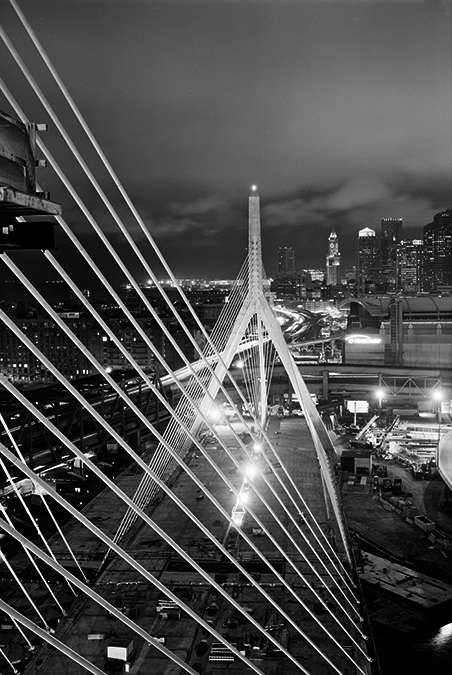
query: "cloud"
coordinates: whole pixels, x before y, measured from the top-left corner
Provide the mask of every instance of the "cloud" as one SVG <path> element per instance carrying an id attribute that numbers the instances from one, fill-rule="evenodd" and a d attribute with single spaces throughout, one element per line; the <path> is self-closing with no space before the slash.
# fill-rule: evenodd
<path id="1" fill-rule="evenodd" d="M 365 205 L 368 206 L 391 198 L 391 192 L 389 188 L 382 179 L 376 176 L 369 175 L 354 177 L 348 180 L 334 193 L 326 200 L 327 206 L 332 209 L 346 210 Z"/>
<path id="2" fill-rule="evenodd" d="M 150 17 L 148 3 L 135 2 L 133 12 L 97 12 L 87 19 L 84 13 L 53 2 L 48 19 L 61 39 L 52 47 L 72 92 L 152 234 L 177 264 L 201 273 L 207 266 L 234 267 L 246 244 L 248 188 L 255 180 L 260 190 L 264 246 L 272 253 L 280 245 L 297 245 L 301 253 L 324 264 L 327 240 L 333 224 L 340 238 L 343 257 L 353 255 L 355 235 L 365 225 L 378 230 L 381 217 L 403 217 L 405 233 L 418 231 L 440 210 L 452 205 L 450 57 L 449 23 L 444 15 L 451 3 L 444 0 L 371 0 L 336 0 L 279 3 L 218 3 L 166 2 Z M 118 229 L 98 199 L 81 185 L 90 207 L 106 233 L 119 243 Z M 66 202 L 64 214 L 84 234 L 89 228 Z M 129 213 L 117 208 L 137 242 L 143 238 Z M 61 201 L 49 172 L 42 174 L 55 201 Z M 39 9 L 29 7 L 31 18 L 39 26 L 44 20 Z M 74 61 L 73 57 L 82 35 L 84 52 Z M 98 37 L 108 33 L 111 49 Z M 106 72 L 115 72 L 115 78 L 105 78 Z"/>
<path id="3" fill-rule="evenodd" d="M 187 217 L 181 218 L 173 218 L 170 216 L 157 220 L 150 220 L 146 223 L 151 234 L 159 238 L 172 238 L 176 235 L 180 236 L 186 234 L 191 233 L 194 235 L 199 226 L 197 222 L 192 219 Z"/>
<path id="4" fill-rule="evenodd" d="M 277 201 L 263 206 L 262 211 L 262 219 L 266 226 L 275 228 L 278 227 L 299 227 L 305 224 L 327 224 L 329 210 L 320 198 L 309 201 L 303 198 L 293 198 L 291 199 Z"/>
<path id="5" fill-rule="evenodd" d="M 350 178 L 334 186 L 310 186 L 311 190 L 317 192 L 312 196 L 294 198 L 276 201 L 263 207 L 262 212 L 262 217 L 268 227 L 290 227 L 308 225 L 331 227 L 339 218 L 343 220 L 350 217 L 350 225 L 356 220 L 353 216 L 354 211 L 372 209 L 392 199 L 391 190 L 385 182 L 377 176 L 370 175 Z"/>
<path id="6" fill-rule="evenodd" d="M 405 236 L 409 238 L 422 236 L 422 227 L 432 220 L 435 213 L 449 205 L 442 203 L 444 196 L 443 186 L 437 186 L 434 182 L 421 184 L 417 178 L 407 174 L 380 176 L 376 173 L 346 179 L 336 185 L 324 186 L 310 185 L 309 194 L 300 188 L 298 193 L 283 197 L 275 197 L 269 204 L 264 201 L 261 208 L 263 229 L 275 230 L 275 234 L 268 234 L 275 242 L 278 235 L 285 239 L 283 245 L 291 245 L 291 240 L 305 243 L 313 253 L 327 242 L 321 243 L 322 235 L 318 238 L 306 240 L 307 233 L 312 233 L 312 228 L 327 233 L 334 225 L 340 239 L 344 236 L 351 247 L 349 255 L 353 254 L 352 240 L 363 227 L 370 227 L 379 232 L 381 218 L 398 217 L 403 218 Z"/>
<path id="7" fill-rule="evenodd" d="M 192 215 L 201 215 L 219 210 L 225 207 L 225 201 L 216 195 L 209 196 L 200 198 L 188 203 L 184 203 L 174 202 L 169 205 L 169 209 L 172 214 L 177 216 Z"/>
<path id="8" fill-rule="evenodd" d="M 228 205 L 224 200 L 216 195 L 207 195 L 190 201 L 182 202 L 170 202 L 164 212 L 160 217 L 151 216 L 146 219 L 149 231 L 159 239 L 167 239 L 176 236 L 189 235 L 194 238 L 205 238 L 217 235 L 225 227 L 225 218 L 230 212 Z"/>

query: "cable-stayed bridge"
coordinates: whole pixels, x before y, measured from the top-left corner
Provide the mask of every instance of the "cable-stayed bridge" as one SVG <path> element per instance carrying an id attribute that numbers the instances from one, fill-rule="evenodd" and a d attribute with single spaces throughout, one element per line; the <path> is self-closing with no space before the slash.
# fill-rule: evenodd
<path id="1" fill-rule="evenodd" d="M 12 6 L 131 213 L 140 232 L 139 247 L 2 27 L 1 38 L 127 243 L 140 267 L 158 288 L 167 307 L 197 355 L 191 363 L 92 214 L 3 81 L 2 92 L 18 121 L 5 114 L 2 157 L 7 164 L 0 193 L 0 217 L 2 221 L 2 262 L 109 385 L 123 408 L 133 415 L 154 440 L 145 453 L 137 452 L 108 420 L 3 310 L 0 318 L 23 346 L 23 358 L 32 353 L 85 411 L 130 458 L 129 468 L 113 481 L 5 375 L 0 376 L 2 387 L 93 475 L 105 486 L 91 506 L 80 512 L 30 467 L 2 417 L 6 441 L 0 445 L 0 467 L 32 525 L 34 533 L 25 535 L 9 516 L 7 504 L 2 505 L 0 527 L 4 535 L 20 544 L 22 552 L 10 558 L 6 545 L 2 552 L 2 591 L 0 606 L 10 637 L 0 649 L 1 671 L 33 673 L 100 673 L 116 671 L 139 673 L 219 673 L 226 671 L 265 673 L 348 674 L 375 672 L 364 608 L 351 547 L 334 476 L 332 443 L 287 346 L 269 301 L 268 284 L 262 264 L 259 196 L 254 186 L 249 197 L 249 250 L 230 296 L 211 335 L 205 329 L 15 0 Z M 35 256 L 58 275 L 124 357 L 171 419 L 162 432 L 70 329 L 19 263 L 22 249 L 35 249 Z M 63 216 L 63 210 L 40 191 L 34 176 L 34 143 L 80 209 L 105 256 L 121 271 L 184 365 L 174 372 Z M 34 219 L 47 214 L 70 243 L 153 354 L 164 379 L 178 389 L 178 403 L 173 407 L 157 384 L 134 359 L 52 251 L 52 227 Z M 281 421 L 268 413 L 268 393 L 276 357 L 280 361 L 303 408 L 306 418 Z M 150 250 L 180 293 L 180 301 L 205 340 L 202 350 L 147 261 Z M 13 479 L 13 472 L 29 480 L 34 497 L 47 509 L 58 533 L 46 539 Z M 240 385 L 232 378 L 230 366 L 239 355 L 243 368 Z M 57 507 L 73 518 L 63 530 L 53 515 Z M 14 172 L 14 162 L 22 151 L 21 172 Z M 41 230 L 46 236 L 45 245 L 35 237 Z"/>

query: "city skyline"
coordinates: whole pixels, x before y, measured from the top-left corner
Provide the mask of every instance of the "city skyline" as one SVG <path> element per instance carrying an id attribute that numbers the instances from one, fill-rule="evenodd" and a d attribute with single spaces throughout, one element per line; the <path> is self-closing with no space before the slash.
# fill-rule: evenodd
<path id="1" fill-rule="evenodd" d="M 76 6 L 51 0 L 37 7 L 26 1 L 20 5 L 177 277 L 235 277 L 244 258 L 246 245 L 246 196 L 255 181 L 261 198 L 264 262 L 269 275 L 276 273 L 275 252 L 280 245 L 297 249 L 299 268 L 322 267 L 329 233 L 334 226 L 341 244 L 343 270 L 353 265 L 357 231 L 366 227 L 377 229 L 382 218 L 403 218 L 406 238 L 420 237 L 421 228 L 452 203 L 451 190 L 450 11 L 447 3 L 427 3 L 409 0 L 397 3 L 326 0 L 319 2 L 217 2 L 213 8 L 208 2 L 78 2 Z M 33 96 L 2 43 L 2 59 L 4 79 L 31 120 L 50 124 L 44 140 L 59 161 L 62 148 L 52 121 Z M 1 23 L 70 131 L 78 128 L 55 96 L 55 86 L 34 61 L 34 53 L 12 9 L 5 5 Z M 64 216 L 95 251 L 95 239 L 49 168 L 38 171 L 38 180 L 55 201 L 62 203 Z M 117 247 L 122 239 L 70 161 L 64 169 Z M 58 256 L 69 260 L 73 252 L 57 227 Z M 127 225 L 140 244 L 143 238 L 124 213 Z M 76 133 L 76 140 L 84 153 L 85 141 Z M 5 100 L 0 108 L 14 115 Z M 23 253 L 24 263 L 36 256 Z"/>
<path id="2" fill-rule="evenodd" d="M 276 281 L 280 278 L 308 273 L 312 276 L 312 281 L 321 282 L 323 286 L 347 285 L 351 280 L 356 283 L 356 288 L 361 295 L 386 293 L 392 290 L 389 286 L 384 290 L 375 286 L 377 279 L 384 275 L 385 265 L 381 265 L 386 241 L 383 223 L 393 219 L 382 219 L 379 233 L 369 227 L 359 230 L 354 241 L 353 259 L 347 268 L 340 262 L 339 239 L 334 227 L 328 238 L 328 254 L 324 259 L 324 264 L 315 267 L 304 266 L 297 264 L 297 251 L 291 246 L 280 247 L 275 251 L 276 257 L 275 274 L 269 276 L 269 280 Z M 437 285 L 431 280 L 422 284 L 421 274 L 424 243 L 435 258 L 436 276 L 443 294 L 450 285 L 451 272 L 447 265 L 450 236 L 450 228 L 441 235 L 444 240 L 436 242 L 437 252 L 431 241 L 431 231 L 438 222 L 450 223 L 450 215 L 452 208 L 436 214 L 424 228 L 420 238 L 412 238 L 402 237 L 401 241 L 395 245 L 392 264 L 399 266 L 398 281 L 394 277 L 392 291 L 397 290 L 410 294 L 420 291 L 438 293 Z M 72 296 L 63 279 L 41 278 L 36 284 L 38 291 L 43 292 L 54 302 L 68 303 Z M 235 278 L 213 277 L 199 275 L 188 277 L 174 277 L 181 286 L 188 289 L 204 285 L 212 287 L 232 286 L 235 282 Z M 22 301 L 27 300 L 33 302 L 33 298 L 25 288 L 15 278 L 7 279 L 3 278 L 0 284 L 3 302 Z M 93 292 L 93 299 L 100 300 L 106 292 L 98 293 L 96 283 L 92 287 L 88 282 L 82 292 L 89 298 Z M 174 287 L 173 280 L 168 276 L 157 277 L 158 283 L 163 286 Z M 152 278 L 137 282 L 143 288 L 155 286 Z M 116 290 L 131 288 L 129 283 L 117 285 Z M 412 269 L 414 257 L 418 259 L 416 272 Z M 330 266 L 333 264 L 337 265 L 333 277 Z M 363 274 L 368 276 L 369 287 L 365 283 Z M 330 249 L 334 240 L 334 250 Z M 27 253 L 23 250 L 19 256 Z M 413 261 L 408 260 L 414 255 Z"/>
<path id="3" fill-rule="evenodd" d="M 284 272 L 305 272 L 313 269 L 317 271 L 324 270 L 327 277 L 327 269 L 325 265 L 325 255 L 319 255 L 318 264 L 306 264 L 306 256 L 300 255 L 293 246 L 279 246 L 272 252 L 267 252 L 267 257 L 276 256 L 276 262 L 268 266 L 275 269 L 269 277 L 273 278 Z M 371 233 L 375 240 L 375 252 L 379 251 L 384 246 L 382 229 L 384 222 L 399 220 L 401 224 L 404 219 L 381 218 L 379 227 L 374 230 L 366 227 L 356 231 L 354 237 L 349 239 L 349 250 L 345 249 L 345 256 L 346 264 L 341 263 L 341 272 L 338 279 L 343 279 L 346 273 L 356 266 L 360 238 Z M 418 237 L 411 231 L 409 236 L 402 236 L 401 244 L 423 241 L 423 234 L 426 227 L 433 224 L 438 218 L 451 211 L 451 209 L 445 209 L 432 216 L 428 223 L 420 227 Z M 196 281 L 205 280 L 213 282 L 219 282 L 223 281 L 234 282 L 234 276 L 227 277 L 219 275 L 213 276 L 196 274 L 188 277 L 179 276 L 177 281 Z M 335 238 L 336 246 L 341 242 L 341 256 L 342 254 L 342 241 L 333 227 L 333 231 L 325 239 L 325 245 L 328 249 L 328 255 L 330 255 L 331 236 Z M 41 278 L 40 283 L 60 285 L 64 283 L 61 279 Z M 169 276 L 159 276 L 159 282 L 163 284 L 172 283 Z M 291 255 L 290 270 L 283 269 L 288 255 Z M 7 280 L 3 279 L 3 287 L 6 288 L 11 283 L 15 283 L 13 278 Z M 149 283 L 153 284 L 152 280 L 144 280 L 138 283 L 145 285 Z M 26 256 L 28 251 L 21 251 L 20 256 Z"/>

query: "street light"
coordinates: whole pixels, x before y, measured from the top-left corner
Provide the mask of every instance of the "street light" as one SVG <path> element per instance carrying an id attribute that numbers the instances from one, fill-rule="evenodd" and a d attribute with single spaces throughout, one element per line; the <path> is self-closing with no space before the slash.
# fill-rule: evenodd
<path id="1" fill-rule="evenodd" d="M 382 402 L 385 392 L 382 388 L 378 388 L 376 392 L 376 395 L 378 399 L 378 405 L 380 413 L 381 413 L 382 407 Z"/>
<path id="2" fill-rule="evenodd" d="M 434 389 L 432 393 L 432 397 L 436 404 L 435 407 L 435 411 L 434 409 L 435 414 L 439 415 L 441 406 L 441 402 L 443 397 L 442 391 L 438 389 Z"/>
<path id="3" fill-rule="evenodd" d="M 246 465 L 244 472 L 248 479 L 251 480 L 256 475 L 257 469 L 255 465 L 251 464 L 250 463 L 247 467 Z"/>
<path id="4" fill-rule="evenodd" d="M 220 420 L 222 416 L 221 411 L 217 405 L 213 405 L 210 410 L 208 414 L 208 419 L 213 425 L 217 424 Z"/>

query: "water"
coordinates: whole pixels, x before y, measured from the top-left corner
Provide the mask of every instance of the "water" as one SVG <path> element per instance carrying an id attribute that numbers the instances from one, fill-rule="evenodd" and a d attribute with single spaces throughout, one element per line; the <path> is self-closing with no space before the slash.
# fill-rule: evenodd
<path id="1" fill-rule="evenodd" d="M 381 669 L 382 675 L 451 675 L 452 669 L 452 622 L 428 632 L 417 633 L 409 638 L 395 634 L 381 633 L 374 629 L 374 636 Z"/>

